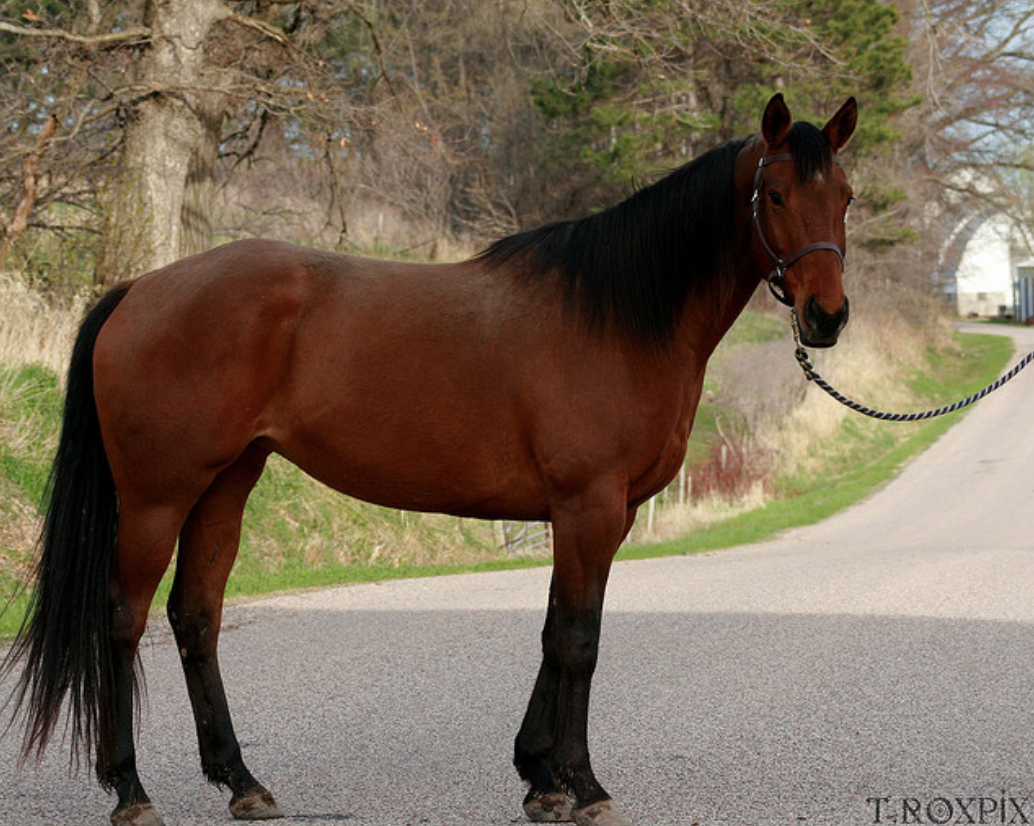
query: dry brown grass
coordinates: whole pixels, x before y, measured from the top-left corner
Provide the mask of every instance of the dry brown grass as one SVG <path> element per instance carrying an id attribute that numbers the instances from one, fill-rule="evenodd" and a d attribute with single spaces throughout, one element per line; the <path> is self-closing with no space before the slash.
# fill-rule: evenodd
<path id="1" fill-rule="evenodd" d="M 812 360 L 820 374 L 849 397 L 886 410 L 908 409 L 915 403 L 902 378 L 922 368 L 925 354 L 931 346 L 945 344 L 950 327 L 942 320 L 925 329 L 918 329 L 896 314 L 881 315 L 866 315 L 853 319 L 836 347 L 826 351 L 811 351 Z M 830 399 L 819 387 L 798 378 L 804 393 L 785 415 L 760 420 L 755 434 L 759 448 L 774 459 L 773 471 L 777 474 L 821 473 L 838 461 L 838 435 L 845 419 L 858 415 Z M 860 420 L 859 427 L 886 427 L 880 423 Z"/>
<path id="2" fill-rule="evenodd" d="M 240 564 L 253 572 L 273 572 L 299 565 L 306 567 L 382 565 L 387 566 L 470 564 L 500 557 L 491 523 L 436 514 L 411 513 L 372 505 L 341 495 L 311 478 L 279 456 L 272 456 L 251 500 L 245 520 L 244 536 L 247 549 Z"/>
<path id="3" fill-rule="evenodd" d="M 35 510 L 6 480 L 0 479 L 0 576 L 9 577 L 20 582 L 26 581 L 31 571 L 30 562 L 38 535 L 39 525 Z"/>
<path id="4" fill-rule="evenodd" d="M 687 505 L 679 505 L 670 494 L 655 506 L 652 529 L 647 529 L 646 506 L 642 507 L 631 540 L 635 542 L 662 540 L 686 534 L 763 505 L 779 479 L 816 477 L 843 470 L 843 461 L 858 451 L 859 442 L 887 424 L 862 418 L 828 397 L 823 391 L 805 379 L 796 362 L 788 326 L 780 339 L 728 348 L 720 346 L 707 370 L 714 398 L 739 424 L 738 432 L 726 435 L 732 451 L 745 451 L 745 467 Z M 809 353 L 821 374 L 849 396 L 885 410 L 914 409 L 916 402 L 904 379 L 922 369 L 930 347 L 947 348 L 952 326 L 936 299 L 874 281 L 852 292 L 852 319 L 836 347 Z M 858 438 L 844 439 L 844 426 L 849 416 Z M 769 312 L 772 304 L 763 294 L 754 307 Z M 908 425 L 895 425 L 902 433 Z"/>
<path id="5" fill-rule="evenodd" d="M 646 517 L 646 506 L 640 511 L 636 525 L 630 537 L 632 544 L 660 542 L 685 536 L 711 526 L 724 520 L 763 506 L 768 499 L 762 482 L 756 482 L 748 490 L 733 497 L 718 495 L 695 498 L 685 504 L 667 503 L 656 510 L 652 526 L 648 525 Z"/>
<path id="6" fill-rule="evenodd" d="M 72 300 L 62 303 L 53 302 L 24 283 L 16 274 L 0 273 L 0 363 L 13 367 L 28 364 L 42 364 L 60 376 L 64 375 L 76 331 L 88 301 L 86 292 Z"/>

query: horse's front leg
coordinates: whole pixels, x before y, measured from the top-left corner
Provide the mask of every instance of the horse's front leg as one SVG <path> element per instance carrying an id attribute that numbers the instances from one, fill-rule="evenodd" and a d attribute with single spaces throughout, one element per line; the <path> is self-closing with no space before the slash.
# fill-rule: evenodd
<path id="1" fill-rule="evenodd" d="M 536 821 L 573 820 L 581 826 L 624 826 L 628 823 L 592 772 L 587 743 L 588 711 L 592 677 L 596 666 L 604 595 L 611 562 L 635 515 L 626 507 L 623 490 L 615 489 L 565 500 L 554 507 L 554 570 L 549 609 L 543 635 L 543 662 L 522 728 L 517 738 L 515 763 L 530 787 L 524 809 Z"/>
<path id="2" fill-rule="evenodd" d="M 561 675 L 561 666 L 558 643 L 555 603 L 555 575 L 551 582 L 546 620 L 542 633 L 542 661 L 529 704 L 515 743 L 515 765 L 520 775 L 530 786 L 523 805 L 528 816 L 534 822 L 571 821 L 572 800 L 554 781 L 551 763 L 554 745 L 558 697 Z"/>

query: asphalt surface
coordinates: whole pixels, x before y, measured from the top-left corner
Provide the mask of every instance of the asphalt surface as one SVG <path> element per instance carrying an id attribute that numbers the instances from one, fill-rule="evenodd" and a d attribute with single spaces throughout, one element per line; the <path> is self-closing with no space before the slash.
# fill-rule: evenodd
<path id="1" fill-rule="evenodd" d="M 787 824 L 1034 823 L 1034 566 L 1029 518 L 1034 509 L 1034 371 L 982 402 L 927 453 L 871 498 L 824 523 L 755 546 L 690 557 L 617 564 L 612 574 L 591 718 L 591 744 L 597 773 L 637 826 L 783 826 Z M 246 759 L 255 774 L 276 794 L 289 824 L 424 824 L 454 826 L 520 823 L 523 787 L 510 765 L 512 741 L 534 678 L 549 571 L 541 569 L 340 588 L 269 599 L 228 609 L 221 647 L 224 673 Z M 162 622 L 153 622 L 143 647 L 148 694 L 140 728 L 138 760 L 145 785 L 170 826 L 230 823 L 225 796 L 200 777 L 192 721 L 173 642 Z M 55 745 L 40 766 L 17 767 L 17 736 L 0 738 L 0 825 L 105 824 L 113 801 L 96 787 L 87 768 L 69 775 L 66 751 Z M 1034 348 L 1034 332 L 1017 330 L 1019 354 Z"/>

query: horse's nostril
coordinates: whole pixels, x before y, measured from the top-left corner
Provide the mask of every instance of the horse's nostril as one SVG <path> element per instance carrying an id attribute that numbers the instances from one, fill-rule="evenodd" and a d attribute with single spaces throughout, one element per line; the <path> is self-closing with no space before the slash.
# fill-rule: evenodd
<path id="1" fill-rule="evenodd" d="M 844 302 L 840 308 L 833 313 L 827 313 L 813 295 L 807 301 L 804 308 L 804 320 L 808 333 L 807 337 L 813 346 L 829 346 L 835 343 L 839 334 L 847 323 L 849 316 L 849 301 L 845 298 Z"/>

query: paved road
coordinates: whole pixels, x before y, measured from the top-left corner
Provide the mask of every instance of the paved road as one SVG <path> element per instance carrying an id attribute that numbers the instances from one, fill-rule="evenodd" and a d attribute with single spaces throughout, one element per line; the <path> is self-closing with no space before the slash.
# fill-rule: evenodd
<path id="1" fill-rule="evenodd" d="M 989 398 L 882 492 L 827 522 L 757 546 L 693 557 L 619 564 L 613 573 L 592 717 L 592 743 L 597 772 L 638 825 L 752 826 L 1034 822 L 1034 569 L 1028 517 L 1034 509 L 1034 373 Z M 480 825 L 520 823 L 521 785 L 509 764 L 511 742 L 533 680 L 548 571 L 539 570 L 343 588 L 273 599 L 229 609 L 223 645 L 224 669 L 247 758 L 253 769 L 277 794 L 291 824 Z M 140 763 L 146 785 L 171 826 L 229 823 L 224 796 L 200 780 L 187 701 L 170 635 L 157 627 L 144 646 L 149 695 L 140 736 Z M 70 777 L 57 747 L 39 769 L 15 769 L 16 739 L 0 739 L 0 825 L 104 824 L 111 802 L 84 771 Z M 1018 331 L 1020 352 L 1034 348 L 1034 333 Z"/>

